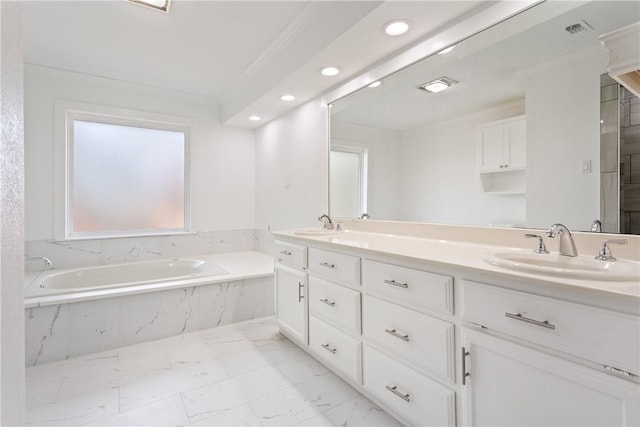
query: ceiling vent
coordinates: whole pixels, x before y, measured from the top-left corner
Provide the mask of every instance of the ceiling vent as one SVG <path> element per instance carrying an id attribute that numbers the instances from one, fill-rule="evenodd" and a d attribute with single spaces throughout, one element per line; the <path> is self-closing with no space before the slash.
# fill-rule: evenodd
<path id="1" fill-rule="evenodd" d="M 565 27 L 565 31 L 566 31 L 572 35 L 593 30 L 593 27 L 583 20 L 582 20 L 577 23 Z"/>

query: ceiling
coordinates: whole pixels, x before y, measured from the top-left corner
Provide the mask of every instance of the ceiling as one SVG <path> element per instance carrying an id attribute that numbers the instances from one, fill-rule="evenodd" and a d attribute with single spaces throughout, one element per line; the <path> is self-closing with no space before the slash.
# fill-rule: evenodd
<path id="1" fill-rule="evenodd" d="M 563 57 L 588 53 L 604 53 L 604 48 L 598 40 L 598 36 L 638 21 L 640 17 L 640 3 L 633 1 L 608 1 L 576 2 L 545 2 L 458 44 L 452 52 L 445 55 L 434 55 L 384 79 L 379 88 L 365 88 L 334 103 L 331 112 L 332 120 L 401 132 L 451 119 L 489 108 L 524 100 L 527 75 L 541 66 Z M 417 89 L 419 85 L 446 75 L 460 83 L 441 93 L 430 93 Z M 588 23 L 593 29 L 572 35 L 565 31 L 565 27 L 582 21 Z"/>
<path id="2" fill-rule="evenodd" d="M 48 0 L 23 2 L 24 54 L 25 63 L 65 70 L 180 92 L 201 97 L 219 106 L 222 123 L 243 127 L 256 127 L 337 86 L 401 49 L 409 47 L 422 39 L 487 7 L 492 2 L 476 1 L 208 1 L 173 0 L 169 13 L 158 12 L 123 0 L 99 1 L 63 1 Z M 390 37 L 385 35 L 382 28 L 385 23 L 396 18 L 409 19 L 412 29 L 404 36 Z M 329 64 L 341 68 L 341 74 L 331 78 L 320 75 L 319 70 Z M 285 93 L 296 95 L 296 101 L 285 103 L 278 98 Z M 248 121 L 250 115 L 262 116 L 261 122 Z"/>

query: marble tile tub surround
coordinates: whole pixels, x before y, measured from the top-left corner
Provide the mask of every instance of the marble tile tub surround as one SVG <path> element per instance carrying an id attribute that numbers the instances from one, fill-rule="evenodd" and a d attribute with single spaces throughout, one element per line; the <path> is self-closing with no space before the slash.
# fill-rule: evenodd
<path id="1" fill-rule="evenodd" d="M 535 241 L 524 237 L 525 232 L 543 236 L 548 249 L 552 252 L 557 252 L 557 239 L 546 237 L 546 230 L 472 226 L 452 225 L 372 220 L 343 220 L 342 227 L 347 230 L 406 236 L 421 238 L 496 246 L 526 249 L 535 249 Z M 612 246 L 612 251 L 617 258 L 635 261 L 640 261 L 640 236 L 634 235 L 626 235 L 622 236 L 614 234 L 583 232 L 571 232 L 580 255 L 597 255 L 602 242 L 607 239 L 616 238 L 626 238 L 629 244 Z"/>
<path id="2" fill-rule="evenodd" d="M 181 256 L 208 255 L 219 253 L 252 250 L 260 250 L 261 246 L 255 229 L 242 229 L 238 230 L 204 231 L 183 235 L 81 240 L 69 241 L 43 240 L 25 241 L 25 258 L 44 256 L 49 258 L 57 269 L 81 267 Z"/>
<path id="3" fill-rule="evenodd" d="M 266 277 L 230 281 L 206 285 L 188 287 L 70 303 L 65 303 L 25 308 L 26 365 L 31 366 L 148 341 L 274 314 L 273 291 L 273 279 L 270 275 Z"/>
<path id="4" fill-rule="evenodd" d="M 27 368 L 27 425 L 62 425 L 67 426 L 88 425 L 113 426 L 134 425 L 183 426 L 187 425 L 228 426 L 294 425 L 317 426 L 396 426 L 400 424 L 333 374 L 324 366 L 281 335 L 272 318 L 265 318 L 205 330 L 57 362 Z"/>

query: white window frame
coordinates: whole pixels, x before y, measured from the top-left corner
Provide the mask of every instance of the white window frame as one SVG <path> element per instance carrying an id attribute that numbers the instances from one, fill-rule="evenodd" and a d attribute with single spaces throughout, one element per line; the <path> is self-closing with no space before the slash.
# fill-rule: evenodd
<path id="1" fill-rule="evenodd" d="M 61 100 L 56 100 L 55 107 L 55 214 L 55 238 L 60 241 L 131 237 L 191 234 L 191 208 L 190 131 L 193 124 L 193 119 L 171 116 L 155 113 Z M 73 124 L 74 120 L 181 132 L 185 134 L 184 169 L 184 228 L 178 229 L 146 230 L 138 230 L 95 233 L 73 232 Z"/>
<path id="2" fill-rule="evenodd" d="M 358 155 L 359 165 L 359 174 L 358 172 L 359 182 L 358 209 L 360 214 L 367 213 L 367 206 L 368 202 L 367 198 L 368 190 L 368 157 L 369 153 L 367 148 L 361 146 L 351 145 L 346 141 L 341 141 L 337 139 L 334 139 L 330 146 L 330 151 L 353 153 Z M 331 206 L 329 206 L 329 211 L 331 211 Z M 329 201 L 331 201 L 331 197 L 329 197 Z"/>

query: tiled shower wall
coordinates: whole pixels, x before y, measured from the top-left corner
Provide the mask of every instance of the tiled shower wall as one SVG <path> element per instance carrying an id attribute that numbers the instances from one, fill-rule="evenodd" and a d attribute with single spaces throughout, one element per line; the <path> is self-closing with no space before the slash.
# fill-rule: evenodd
<path id="1" fill-rule="evenodd" d="M 43 256 L 48 257 L 53 263 L 56 269 L 82 267 L 181 256 L 208 255 L 216 253 L 255 250 L 271 255 L 272 239 L 270 233 L 252 229 L 200 232 L 184 235 L 84 240 L 72 241 L 39 240 L 27 241 L 25 245 L 25 254 L 26 258 Z"/>

